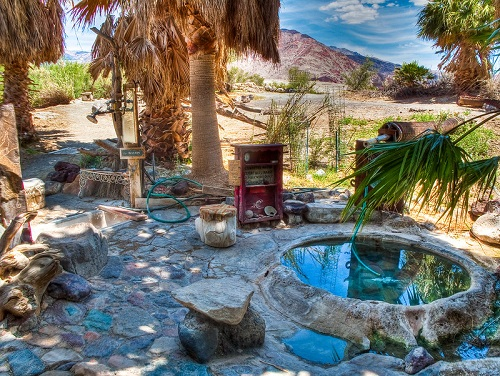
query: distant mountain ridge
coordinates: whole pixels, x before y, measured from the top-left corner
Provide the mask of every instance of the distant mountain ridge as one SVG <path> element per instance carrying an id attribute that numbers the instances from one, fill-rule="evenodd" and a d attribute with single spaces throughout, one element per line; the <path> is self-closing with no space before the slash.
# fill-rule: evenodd
<path id="1" fill-rule="evenodd" d="M 293 30 L 282 29 L 279 44 L 279 51 L 281 58 L 281 62 L 278 66 L 264 61 L 257 56 L 250 56 L 231 63 L 231 66 L 237 66 L 250 74 L 258 74 L 269 80 L 288 80 L 288 72 L 291 67 L 297 67 L 312 74 L 315 79 L 321 82 L 342 83 L 342 76 L 364 63 L 367 57 L 350 50 L 333 46 L 327 46 L 306 34 Z M 374 64 L 374 68 L 378 71 L 378 82 L 383 81 L 387 76 L 392 74 L 399 65 L 373 57 L 369 57 Z M 86 63 L 91 61 L 91 53 L 86 51 L 65 51 L 64 60 Z"/>
<path id="2" fill-rule="evenodd" d="M 303 34 L 295 30 L 281 29 L 279 48 L 281 59 L 281 63 L 276 66 L 264 61 L 258 57 L 249 57 L 239 60 L 232 64 L 252 74 L 258 74 L 267 79 L 282 80 L 288 80 L 288 70 L 292 67 L 297 67 L 312 74 L 319 82 L 327 82 L 340 83 L 343 81 L 342 76 L 364 63 L 367 57 L 355 52 L 349 50 L 326 45 L 318 41 L 306 34 Z M 383 81 L 388 75 L 392 74 L 395 68 L 399 65 L 376 58 L 368 57 L 374 62 L 374 67 L 378 72 L 378 81 Z"/>
<path id="3" fill-rule="evenodd" d="M 92 58 L 91 57 L 91 53 L 87 51 L 65 51 L 63 58 L 63 60 L 72 61 L 77 61 L 83 63 L 87 63 L 91 62 Z"/>
<path id="4" fill-rule="evenodd" d="M 385 75 L 389 75 L 393 73 L 395 68 L 400 67 L 401 65 L 386 61 L 376 58 L 369 56 L 365 56 L 353 51 L 343 48 L 338 48 L 334 46 L 328 46 L 332 49 L 338 52 L 342 53 L 359 64 L 363 64 L 368 57 L 374 64 L 374 68 L 381 74 Z"/>

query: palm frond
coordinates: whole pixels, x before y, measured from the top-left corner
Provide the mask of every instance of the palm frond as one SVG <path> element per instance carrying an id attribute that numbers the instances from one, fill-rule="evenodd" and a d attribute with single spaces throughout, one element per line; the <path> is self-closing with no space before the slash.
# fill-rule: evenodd
<path id="1" fill-rule="evenodd" d="M 407 203 L 413 200 L 417 201 L 416 209 L 421 210 L 428 205 L 436 212 L 442 211 L 441 218 L 445 217 L 450 220 L 456 208 L 462 205 L 467 205 L 471 188 L 477 184 L 483 193 L 492 187 L 495 181 L 498 164 L 498 157 L 479 161 L 471 161 L 467 153 L 453 142 L 448 135 L 443 135 L 435 131 L 430 131 L 421 137 L 410 141 L 395 143 L 376 144 L 358 153 L 364 158 L 368 158 L 368 163 L 340 181 L 349 181 L 358 176 L 366 175 L 357 188 L 355 194 L 349 199 L 344 212 L 344 218 L 348 218 L 355 213 L 357 209 L 364 206 L 366 211 L 366 216 L 357 221 L 367 220 L 373 211 L 388 206 L 392 206 L 403 200 Z"/>

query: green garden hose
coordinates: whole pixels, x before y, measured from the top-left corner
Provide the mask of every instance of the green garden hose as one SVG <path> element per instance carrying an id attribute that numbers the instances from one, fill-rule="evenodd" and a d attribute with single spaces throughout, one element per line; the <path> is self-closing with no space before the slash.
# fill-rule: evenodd
<path id="1" fill-rule="evenodd" d="M 184 203 L 184 202 L 173 196 L 165 193 L 155 193 L 154 191 L 158 186 L 162 186 L 167 187 L 174 184 L 167 184 L 170 180 L 176 183 L 182 180 L 186 181 L 202 188 L 202 184 L 192 180 L 183 177 L 177 176 L 167 178 L 159 178 L 149 190 L 146 199 L 146 206 L 148 215 L 150 218 L 162 223 L 181 223 L 186 221 L 191 218 L 191 214 L 188 208 Z M 153 215 L 149 205 L 149 201 L 151 197 L 156 198 L 168 198 L 172 199 L 178 203 L 186 212 L 186 216 L 180 219 L 176 220 L 167 220 L 159 218 Z"/>

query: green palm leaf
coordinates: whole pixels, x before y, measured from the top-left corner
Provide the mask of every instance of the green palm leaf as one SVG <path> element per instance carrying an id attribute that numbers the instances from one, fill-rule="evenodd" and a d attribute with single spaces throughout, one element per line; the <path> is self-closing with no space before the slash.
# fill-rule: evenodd
<path id="1" fill-rule="evenodd" d="M 456 209 L 462 205 L 463 211 L 459 215 L 465 215 L 471 188 L 477 184 L 480 194 L 485 194 L 495 183 L 499 157 L 476 161 L 471 161 L 467 153 L 446 135 L 430 130 L 420 137 L 406 142 L 377 144 L 358 152 L 362 158 L 366 158 L 369 162 L 339 182 L 349 181 L 358 176 L 365 176 L 353 195 L 349 200 L 344 211 L 344 219 L 353 215 L 359 208 L 364 207 L 367 215 L 359 216 L 358 222 L 367 221 L 374 210 L 395 205 L 402 199 L 407 203 L 413 200 L 417 202 L 416 207 L 419 211 L 428 206 L 435 212 L 442 212 L 440 219 L 444 217 L 451 220 Z"/>

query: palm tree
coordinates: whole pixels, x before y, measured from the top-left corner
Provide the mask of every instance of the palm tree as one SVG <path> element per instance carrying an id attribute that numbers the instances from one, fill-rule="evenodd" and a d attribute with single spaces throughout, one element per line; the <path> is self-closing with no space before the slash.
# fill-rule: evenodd
<path id="1" fill-rule="evenodd" d="M 215 94 L 216 84 L 222 77 L 222 71 L 228 51 L 232 49 L 239 53 L 257 52 L 265 59 L 278 63 L 279 57 L 277 42 L 279 33 L 279 22 L 278 13 L 280 0 L 271 0 L 263 2 L 258 0 L 200 0 L 180 1 L 154 0 L 137 2 L 97 0 L 83 0 L 76 5 L 76 14 L 81 21 L 90 22 L 97 13 L 105 12 L 120 5 L 131 10 L 137 17 L 139 29 L 147 34 L 151 29 L 152 24 L 169 16 L 174 20 L 186 42 L 189 59 L 190 75 L 190 90 L 192 105 L 192 148 L 193 174 L 199 177 L 209 177 L 224 172 L 215 105 Z"/>
<path id="2" fill-rule="evenodd" d="M 187 144 L 189 133 L 186 128 L 187 120 L 180 100 L 189 95 L 189 70 L 185 43 L 171 17 L 155 22 L 151 26 L 147 39 L 139 30 L 137 17 L 132 14 L 123 14 L 119 17 L 107 16 L 100 30 L 92 29 L 98 34 L 92 49 L 93 60 L 88 69 L 95 80 L 100 74 L 106 76 L 113 73 L 114 90 L 115 96 L 121 96 L 121 69 L 122 67 L 128 80 L 140 84 L 146 108 L 141 117 L 142 136 L 148 154 L 154 153 L 157 161 L 172 161 L 177 154 L 182 158 L 187 158 Z M 121 134 L 121 119 L 116 119 L 114 114 L 115 130 L 119 138 Z M 115 115 L 122 115 L 119 111 Z"/>
<path id="3" fill-rule="evenodd" d="M 478 88 L 481 81 L 488 79 L 491 73 L 490 55 L 491 51 L 487 44 L 478 39 L 477 35 L 484 32 L 484 26 L 490 23 L 494 16 L 494 8 L 491 1 L 466 0 L 462 1 L 448 0 L 435 0 L 430 2 L 421 10 L 417 23 L 419 30 L 418 36 L 424 39 L 434 41 L 434 45 L 444 54 L 438 68 L 443 68 L 454 76 L 456 86 L 462 91 L 474 90 Z"/>
<path id="4" fill-rule="evenodd" d="M 30 82 L 28 74 L 30 64 L 39 65 L 44 62 L 55 62 L 62 56 L 64 49 L 64 12 L 62 5 L 66 0 L 12 0 L 0 2 L 0 62 L 4 67 L 4 102 L 13 104 L 14 106 L 19 137 L 21 142 L 25 143 L 34 141 L 37 137 L 32 118 L 28 87 Z"/>

